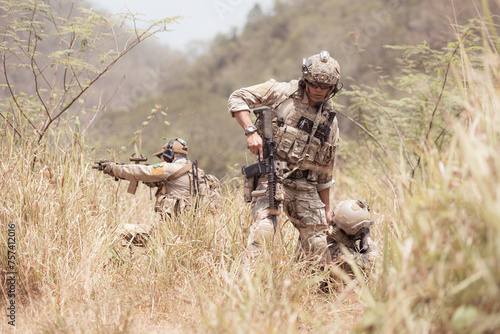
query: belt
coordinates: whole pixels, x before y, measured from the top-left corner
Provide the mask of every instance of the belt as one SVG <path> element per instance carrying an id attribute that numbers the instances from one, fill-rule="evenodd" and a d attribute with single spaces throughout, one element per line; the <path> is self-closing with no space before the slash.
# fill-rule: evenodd
<path id="1" fill-rule="evenodd" d="M 294 179 L 307 178 L 308 176 L 309 170 L 295 170 L 295 171 L 287 177 L 290 179 Z"/>

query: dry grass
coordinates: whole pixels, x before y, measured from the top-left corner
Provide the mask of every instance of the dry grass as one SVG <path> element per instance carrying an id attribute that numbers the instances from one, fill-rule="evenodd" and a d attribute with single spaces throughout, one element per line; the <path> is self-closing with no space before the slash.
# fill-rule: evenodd
<path id="1" fill-rule="evenodd" d="M 365 163 L 351 167 L 355 174 L 337 171 L 337 183 L 332 197 L 336 200 L 365 197 L 379 217 L 372 232 L 383 254 L 370 280 L 325 294 L 318 290 L 319 282 L 325 279 L 322 273 L 312 273 L 294 259 L 295 232 L 288 221 L 276 236 L 273 250 L 259 260 L 252 275 L 241 273 L 240 262 L 249 228 L 249 209 L 236 189 L 227 186 L 220 211 L 213 214 L 201 211 L 195 216 L 160 225 L 147 246 L 130 251 L 118 245 L 115 230 L 119 223 L 151 222 L 156 219 L 148 189 L 140 188 L 136 197 L 126 194 L 126 186 L 90 169 L 91 157 L 75 143 L 69 146 L 54 138 L 53 150 L 39 149 L 37 169 L 30 170 L 34 152 L 30 145 L 15 143 L 8 134 L 1 136 L 0 183 L 1 250 L 0 261 L 4 280 L 7 266 L 7 224 L 15 222 L 17 254 L 16 329 L 21 333 L 332 333 L 359 332 L 396 333 L 491 333 L 500 331 L 500 249 L 500 181 L 500 115 L 500 58 L 494 51 L 483 52 L 483 69 L 477 70 L 464 57 L 462 69 L 456 69 L 455 85 L 460 85 L 465 108 L 461 118 L 448 120 L 454 136 L 443 153 L 433 149 L 423 152 L 422 177 L 413 179 L 392 174 L 380 177 L 375 163 L 366 156 Z M 1 302 L 4 311 L 9 300 L 3 288 Z M 1 333 L 13 330 L 4 320 L 0 325 Z"/>
<path id="2" fill-rule="evenodd" d="M 361 312 L 358 300 L 349 295 L 338 301 L 335 295 L 325 295 L 318 291 L 319 275 L 308 275 L 303 266 L 294 262 L 295 232 L 288 221 L 276 237 L 274 250 L 270 255 L 263 257 L 252 277 L 242 275 L 239 261 L 243 252 L 249 225 L 249 212 L 237 190 L 226 190 L 221 209 L 215 215 L 200 210 L 194 218 L 188 216 L 159 226 L 147 247 L 129 250 L 120 246 L 115 231 L 119 223 L 150 222 L 156 219 L 147 188 L 142 187 L 136 196 L 126 194 L 126 186 L 90 169 L 89 158 L 77 149 L 44 156 L 42 160 L 45 167 L 35 172 L 30 171 L 32 152 L 3 144 L 2 180 L 2 244 L 6 245 L 6 223 L 17 223 L 17 305 L 16 328 L 23 333 L 84 333 L 245 332 L 320 332 L 339 319 L 346 317 L 348 326 Z M 0 261 L 5 269 L 6 250 L 3 248 Z M 7 305 L 8 297 L 2 294 L 2 308 Z M 4 321 L 2 331 L 10 329 Z"/>

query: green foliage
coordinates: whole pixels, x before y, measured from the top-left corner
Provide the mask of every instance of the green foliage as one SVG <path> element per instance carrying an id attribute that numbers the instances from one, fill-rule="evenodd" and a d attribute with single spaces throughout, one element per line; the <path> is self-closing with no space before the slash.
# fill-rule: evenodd
<path id="1" fill-rule="evenodd" d="M 6 78 L 4 87 L 8 97 L 2 100 L 1 119 L 23 140 L 32 140 L 39 144 L 51 126 L 62 117 L 71 114 L 84 113 L 82 106 L 77 103 L 91 87 L 113 67 L 117 61 L 144 40 L 165 29 L 166 24 L 176 20 L 166 19 L 152 23 L 145 30 L 132 32 L 130 40 L 124 42 L 114 31 L 112 27 L 121 23 L 88 9 L 77 8 L 79 1 L 62 1 L 50 4 L 34 0 L 28 1 L 1 1 L 2 12 L 0 18 L 3 27 L 10 27 L 0 32 L 3 76 Z M 30 78 L 30 86 L 17 84 L 19 76 Z M 131 19 L 126 15 L 125 20 Z"/>
<path id="2" fill-rule="evenodd" d="M 500 324 L 497 320 L 500 311 L 496 283 L 499 279 L 498 262 L 500 255 L 496 246 L 499 226 L 498 195 L 498 148 L 500 136 L 497 116 L 499 77 L 497 38 L 486 44 L 482 38 L 489 35 L 482 21 L 472 20 L 468 26 L 457 29 L 457 41 L 442 50 L 433 50 L 426 45 L 393 47 L 402 51 L 403 58 L 399 60 L 404 75 L 394 79 L 380 81 L 380 87 L 358 87 L 347 93 L 353 102 L 348 112 L 365 131 L 356 142 L 342 142 L 339 168 L 349 176 L 338 175 L 337 183 L 347 195 L 369 189 L 368 199 L 385 207 L 381 212 L 391 213 L 387 223 L 384 270 L 373 288 L 375 301 L 367 310 L 367 314 L 359 326 L 360 332 L 464 332 L 481 333 L 498 331 Z"/>
<path id="3" fill-rule="evenodd" d="M 419 133 L 412 134 L 412 139 L 404 139 L 406 145 L 412 145 L 412 140 L 427 133 L 419 126 L 415 127 L 423 108 L 433 104 L 440 91 L 439 85 L 447 58 L 439 59 L 444 52 L 450 58 L 454 47 L 447 48 L 447 43 L 455 37 L 448 24 L 443 24 L 442 16 L 450 16 L 449 6 L 428 0 L 420 1 L 353 1 L 290 0 L 286 1 L 276 1 L 272 12 L 265 13 L 257 6 L 249 15 L 246 25 L 240 33 L 235 30 L 227 34 L 221 34 L 208 44 L 199 47 L 204 51 L 197 57 L 189 60 L 162 56 L 162 63 L 171 62 L 160 70 L 166 75 L 159 85 L 160 92 L 148 90 L 149 94 L 133 100 L 129 111 L 122 109 L 100 115 L 96 122 L 97 136 L 104 147 L 123 146 L 145 117 L 152 105 L 159 103 L 174 111 L 170 113 L 168 135 L 163 127 L 155 127 L 145 144 L 145 153 L 155 152 L 163 137 L 185 136 L 189 143 L 197 139 L 184 133 L 192 129 L 204 138 L 203 143 L 216 142 L 210 149 L 192 150 L 191 158 L 209 163 L 200 166 L 219 176 L 232 171 L 234 163 L 247 163 L 241 150 L 245 151 L 245 143 L 237 123 L 220 117 L 226 114 L 228 94 L 241 87 L 245 87 L 274 78 L 280 82 L 299 78 L 302 59 L 327 48 L 339 62 L 346 93 L 364 85 L 376 87 L 379 81 L 403 80 L 403 82 L 386 82 L 383 88 L 393 101 L 390 109 L 385 100 L 382 104 L 389 111 L 406 109 L 405 101 L 399 101 L 400 96 L 413 94 L 412 90 L 423 96 L 419 101 L 408 101 L 407 114 L 416 121 L 401 124 Z M 478 14 L 476 8 L 466 0 L 455 0 L 456 7 L 463 9 L 457 14 L 454 22 L 468 25 L 468 19 Z M 410 69 L 428 67 L 424 72 L 432 81 L 424 82 L 425 78 L 409 77 L 401 73 L 407 65 Z M 400 49 L 383 46 L 405 44 L 404 67 L 395 66 L 394 57 L 400 55 Z M 339 117 L 343 138 L 353 135 L 351 123 Z M 228 148 L 214 165 L 213 157 L 219 154 L 219 143 L 239 143 Z M 349 95 L 339 94 L 336 100 L 341 105 L 350 105 Z M 191 111 L 204 109 L 203 117 L 192 117 L 188 120 L 183 120 Z M 433 127 L 433 133 L 444 127 L 441 117 Z M 356 118 L 362 111 L 349 108 L 349 114 Z M 427 50 L 441 50 L 431 52 L 421 60 L 417 59 Z M 442 71 L 432 83 L 433 70 Z M 179 71 L 167 75 L 167 68 L 175 68 Z M 204 97 L 204 102 L 192 96 L 200 95 Z M 409 157 L 415 165 L 417 157 Z M 456 56 L 452 59 L 455 63 L 460 60 Z M 108 128 L 119 129 L 112 132 Z M 391 140 L 398 137 L 390 135 Z"/>
<path id="4" fill-rule="evenodd" d="M 222 178 L 228 173 L 237 176 L 240 169 L 233 166 L 237 163 L 246 164 L 245 147 L 245 137 L 240 129 L 225 109 L 218 109 L 219 105 L 226 104 L 226 99 L 203 91 L 189 91 L 179 90 L 174 93 L 175 99 L 155 99 L 155 102 L 165 106 L 161 114 L 166 120 L 162 122 L 158 121 L 150 122 L 147 128 L 140 132 L 142 137 L 141 153 L 149 155 L 159 150 L 165 143 L 174 138 L 182 138 L 187 141 L 189 149 L 189 157 L 194 160 L 198 160 L 199 166 L 208 172 Z M 118 127 L 122 129 L 111 136 L 111 132 L 105 138 L 106 144 L 112 147 L 129 143 L 131 134 L 135 132 L 135 139 L 139 133 L 136 129 L 143 124 L 146 110 L 150 108 L 149 101 L 137 104 L 135 114 L 128 116 L 127 124 L 123 124 L 123 111 L 111 111 L 106 114 L 106 120 L 113 124 L 113 128 Z M 97 130 L 103 133 L 107 131 L 98 125 Z M 126 154 L 133 154 L 132 149 L 122 152 Z M 185 101 L 190 101 L 189 105 L 185 105 Z M 104 137 L 99 137 L 101 141 Z"/>

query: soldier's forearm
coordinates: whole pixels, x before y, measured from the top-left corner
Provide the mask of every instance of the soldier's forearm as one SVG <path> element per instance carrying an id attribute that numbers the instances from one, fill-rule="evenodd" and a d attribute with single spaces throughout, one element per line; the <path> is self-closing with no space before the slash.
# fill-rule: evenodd
<path id="1" fill-rule="evenodd" d="M 330 188 L 326 188 L 318 192 L 322 202 L 325 204 L 325 211 L 328 212 L 330 211 Z"/>
<path id="2" fill-rule="evenodd" d="M 249 110 L 245 110 L 243 111 L 239 111 L 234 113 L 234 115 L 237 121 L 243 129 L 245 129 L 249 126 L 254 124 L 253 123 L 250 115 L 250 111 Z"/>
<path id="3" fill-rule="evenodd" d="M 318 192 L 321 200 L 325 205 L 325 213 L 327 221 L 327 223 L 329 226 L 332 222 L 332 217 L 330 207 L 330 188 L 326 188 Z"/>

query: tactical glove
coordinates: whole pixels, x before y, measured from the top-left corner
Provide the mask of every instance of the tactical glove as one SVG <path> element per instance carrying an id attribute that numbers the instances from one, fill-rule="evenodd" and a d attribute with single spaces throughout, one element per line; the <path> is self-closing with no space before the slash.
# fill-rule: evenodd
<path id="1" fill-rule="evenodd" d="M 104 167 L 103 172 L 103 173 L 111 176 L 115 176 L 113 171 L 115 164 L 114 162 L 105 162 L 101 165 Z"/>

